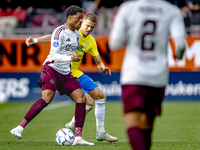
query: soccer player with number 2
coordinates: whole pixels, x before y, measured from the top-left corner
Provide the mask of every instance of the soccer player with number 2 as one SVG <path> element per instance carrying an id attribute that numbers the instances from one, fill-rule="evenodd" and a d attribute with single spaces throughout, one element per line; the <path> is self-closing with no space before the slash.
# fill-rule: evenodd
<path id="1" fill-rule="evenodd" d="M 169 73 L 167 63 L 167 52 L 168 40 L 170 36 L 174 39 L 176 47 L 175 58 L 181 59 L 185 51 L 186 44 L 185 43 L 185 30 L 182 16 L 179 9 L 166 1 L 160 0 L 140 0 L 136 1 L 132 1 L 124 2 L 119 8 L 114 21 L 109 40 L 109 45 L 112 51 L 122 48 L 126 44 L 126 51 L 125 51 L 123 63 L 121 71 L 120 82 L 122 86 L 122 93 L 124 112 L 125 127 L 133 150 L 149 150 L 151 145 L 151 136 L 154 120 L 156 116 L 161 114 L 161 104 L 164 94 L 164 90 L 168 80 Z"/>

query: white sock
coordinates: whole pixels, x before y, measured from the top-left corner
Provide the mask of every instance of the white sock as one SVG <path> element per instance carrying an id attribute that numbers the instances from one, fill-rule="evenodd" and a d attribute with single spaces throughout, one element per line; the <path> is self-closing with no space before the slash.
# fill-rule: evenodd
<path id="1" fill-rule="evenodd" d="M 72 119 L 69 124 L 69 125 L 71 128 L 75 128 L 75 117 L 74 115 Z M 90 106 L 86 105 L 86 114 L 92 110 L 93 108 L 93 106 Z"/>
<path id="2" fill-rule="evenodd" d="M 74 115 L 72 119 L 69 123 L 69 125 L 71 128 L 75 128 L 75 117 Z"/>
<path id="3" fill-rule="evenodd" d="M 104 133 L 105 131 L 104 127 L 105 111 L 105 103 L 106 99 L 102 99 L 100 100 L 96 100 L 95 103 L 95 109 L 96 123 L 97 131 L 97 135 L 100 135 Z"/>
<path id="4" fill-rule="evenodd" d="M 94 106 L 90 106 L 86 105 L 86 116 L 87 114 L 87 113 L 91 111 L 92 110 Z"/>

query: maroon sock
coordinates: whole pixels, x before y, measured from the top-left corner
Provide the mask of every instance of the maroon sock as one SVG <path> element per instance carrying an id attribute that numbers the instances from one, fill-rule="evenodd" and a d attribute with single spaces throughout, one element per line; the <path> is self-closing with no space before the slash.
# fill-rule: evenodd
<path id="1" fill-rule="evenodd" d="M 144 139 L 143 134 L 140 130 L 140 129 L 136 127 L 131 127 L 133 128 L 129 128 L 127 132 L 128 132 L 129 140 L 132 147 L 132 149 L 137 150 L 146 150 L 145 143 Z"/>
<path id="2" fill-rule="evenodd" d="M 46 107 L 47 105 L 47 103 L 42 99 L 40 99 L 34 103 L 29 110 L 22 121 L 19 125 L 23 127 L 24 129 L 26 125 L 37 115 L 42 111 L 42 109 Z"/>
<path id="3" fill-rule="evenodd" d="M 76 103 L 75 114 L 75 137 L 80 136 L 82 136 L 82 129 L 84 124 L 86 112 L 86 103 Z"/>
<path id="4" fill-rule="evenodd" d="M 147 150 L 149 150 L 151 146 L 151 137 L 152 129 L 148 129 L 146 130 L 142 130 L 144 136 L 145 142 L 145 143 Z"/>

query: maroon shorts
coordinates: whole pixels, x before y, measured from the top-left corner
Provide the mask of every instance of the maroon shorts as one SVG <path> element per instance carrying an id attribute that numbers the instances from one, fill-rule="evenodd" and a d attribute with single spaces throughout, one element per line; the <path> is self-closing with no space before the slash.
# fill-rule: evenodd
<path id="1" fill-rule="evenodd" d="M 55 92 L 56 90 L 58 91 L 60 95 L 66 94 L 66 95 L 70 96 L 73 91 L 77 89 L 81 89 L 81 87 L 76 77 L 75 77 L 70 73 L 66 75 L 63 75 L 59 73 L 54 69 L 52 67 L 48 66 L 48 63 L 46 63 L 46 64 L 42 66 L 41 74 L 40 79 L 38 82 L 38 84 L 42 89 L 43 90 L 51 90 Z"/>
<path id="2" fill-rule="evenodd" d="M 165 89 L 164 87 L 160 88 L 151 87 L 147 86 L 135 85 L 122 85 L 122 94 L 124 109 L 124 113 L 128 113 L 134 111 L 139 111 L 145 113 L 149 116 L 152 116 L 161 115 L 161 103 L 163 99 L 164 95 L 164 91 Z"/>

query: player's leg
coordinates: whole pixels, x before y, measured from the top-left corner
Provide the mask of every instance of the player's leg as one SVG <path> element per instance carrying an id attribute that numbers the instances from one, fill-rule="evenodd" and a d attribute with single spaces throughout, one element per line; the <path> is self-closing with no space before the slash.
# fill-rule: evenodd
<path id="1" fill-rule="evenodd" d="M 95 103 L 95 109 L 96 123 L 97 131 L 97 135 L 102 135 L 105 131 L 104 125 L 105 115 L 105 107 L 106 97 L 104 93 L 100 90 L 98 86 L 96 87 L 92 90 L 89 92 L 87 93 L 94 99 Z"/>
<path id="2" fill-rule="evenodd" d="M 90 96 L 94 101 L 95 99 L 95 114 L 96 118 L 97 134 L 96 139 L 99 141 L 105 140 L 111 142 L 117 141 L 118 140 L 117 138 L 110 135 L 105 132 L 104 126 L 105 112 L 105 108 L 106 96 L 100 89 L 96 83 L 90 78 L 87 75 L 83 74 L 82 76 L 78 78 L 78 80 L 81 86 Z"/>
<path id="3" fill-rule="evenodd" d="M 86 116 L 87 114 L 87 113 L 91 111 L 93 109 L 94 103 L 93 99 L 82 89 L 85 96 L 87 100 L 86 103 Z M 74 134 L 75 128 L 75 116 L 73 116 L 72 120 L 68 123 L 65 125 L 65 127 L 73 131 Z"/>
<path id="4" fill-rule="evenodd" d="M 146 150 L 145 140 L 143 134 L 143 133 L 140 128 L 140 122 L 142 114 L 144 111 L 144 101 L 146 97 L 146 88 L 142 86 L 132 85 L 123 85 L 122 88 L 122 93 L 124 112 L 124 116 L 125 126 L 129 139 L 130 144 L 133 150 Z"/>
<path id="5" fill-rule="evenodd" d="M 69 73 L 65 79 L 64 77 L 64 80 L 59 82 L 62 82 L 62 86 L 59 87 L 58 90 L 61 95 L 64 94 L 68 95 L 69 97 L 73 99 L 76 104 L 75 109 L 75 139 L 73 143 L 73 145 L 94 145 L 94 143 L 92 143 L 85 141 L 82 137 L 82 131 L 85 119 L 86 111 L 86 98 L 78 81 L 77 78 L 73 77 L 70 72 L 70 75 Z"/>
<path id="6" fill-rule="evenodd" d="M 151 135 L 153 127 L 153 125 L 155 117 L 151 116 L 147 116 L 146 112 L 145 114 L 144 112 L 141 116 L 140 123 L 140 128 L 143 133 L 144 138 L 145 142 L 146 148 L 149 150 L 151 146 Z"/>
<path id="7" fill-rule="evenodd" d="M 104 140 L 109 142 L 113 142 L 118 141 L 118 138 L 115 137 L 108 134 L 107 133 L 105 130 L 104 126 L 105 114 L 105 109 L 106 95 L 101 91 L 99 87 L 95 87 L 94 89 L 89 92 L 90 96 L 95 100 L 95 109 L 96 123 L 97 131 L 96 138 L 98 141 L 102 141 Z"/>
<path id="8" fill-rule="evenodd" d="M 57 84 L 56 78 L 56 74 L 51 67 L 45 64 L 45 65 L 42 66 L 42 69 L 40 79 L 38 82 L 39 85 L 42 89 L 42 98 L 35 102 L 31 107 L 27 113 L 24 118 L 21 122 L 17 127 L 10 131 L 12 135 L 16 136 L 15 137 L 20 139 L 23 131 L 27 124 L 37 115 L 42 111 L 42 109 L 46 107 L 53 99 L 56 89 L 56 82 Z M 54 81 L 53 83 L 48 81 Z"/>
<path id="9" fill-rule="evenodd" d="M 84 124 L 86 111 L 85 108 L 86 102 L 86 98 L 83 93 L 81 89 L 78 89 L 72 92 L 70 97 L 74 100 L 76 104 L 75 109 L 75 137 L 80 136 L 81 138 L 82 134 L 82 129 Z"/>
<path id="10" fill-rule="evenodd" d="M 131 145 L 134 150 L 146 150 L 145 142 L 142 130 L 140 128 L 140 123 L 141 115 L 142 113 L 138 111 L 131 111 L 133 112 L 125 113 L 124 116 L 125 128 L 126 128 L 129 139 L 129 141 Z"/>
<path id="11" fill-rule="evenodd" d="M 15 128 L 10 131 L 10 133 L 14 136 L 19 139 L 21 139 L 22 135 L 22 133 L 24 129 L 30 121 L 42 111 L 53 99 L 55 92 L 50 90 L 46 90 L 42 91 L 42 98 L 40 99 L 34 103 L 26 114 L 25 116 L 19 125 Z"/>
<path id="12" fill-rule="evenodd" d="M 92 143 L 88 142 L 83 139 L 82 138 L 82 131 L 85 119 L 86 111 L 86 98 L 83 93 L 81 89 L 78 89 L 73 92 L 72 93 L 70 97 L 74 100 L 76 104 L 75 111 L 75 140 L 73 144 L 74 145 L 94 145 L 94 143 Z"/>
<path id="13" fill-rule="evenodd" d="M 150 149 L 151 145 L 151 135 L 153 127 L 153 125 L 155 118 L 157 115 L 161 115 L 161 103 L 164 96 L 164 88 L 165 87 L 161 88 L 148 87 L 147 89 L 147 93 L 146 98 L 144 104 L 145 102 L 145 108 L 146 112 L 141 115 L 140 124 L 140 128 L 143 133 L 144 138 L 145 140 L 145 144 L 147 149 Z"/>

